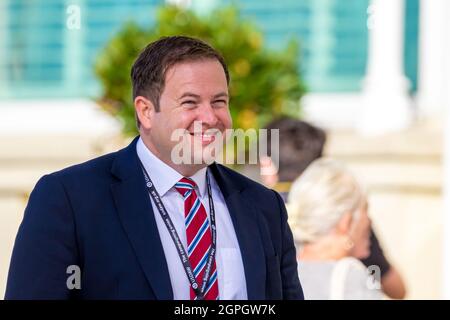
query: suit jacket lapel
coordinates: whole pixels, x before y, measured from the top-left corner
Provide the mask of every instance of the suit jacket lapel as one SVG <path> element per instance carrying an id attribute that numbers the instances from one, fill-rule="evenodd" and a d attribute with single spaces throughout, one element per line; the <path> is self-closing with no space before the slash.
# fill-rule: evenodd
<path id="1" fill-rule="evenodd" d="M 262 244 L 259 227 L 258 218 L 254 208 L 244 196 L 245 192 L 245 186 L 237 185 L 218 164 L 212 164 L 210 168 L 221 190 L 228 208 L 239 243 L 244 266 L 247 288 L 248 300 L 260 300 L 265 299 L 265 288 L 266 270 L 264 250 Z"/>
<path id="2" fill-rule="evenodd" d="M 157 299 L 166 300 L 173 299 L 173 293 L 169 276 L 168 268 L 151 204 L 145 185 L 145 181 L 137 158 L 136 148 L 137 136 L 128 147 L 119 152 L 114 163 L 111 171 L 120 181 L 111 185 L 111 188 L 119 216 L 121 222 L 149 283 L 155 294 Z"/>
<path id="3" fill-rule="evenodd" d="M 157 299 L 166 300 L 174 299 L 166 259 L 157 227 L 151 203 L 145 185 L 145 181 L 138 160 L 136 150 L 136 143 L 139 137 L 136 137 L 130 145 L 118 153 L 111 170 L 112 174 L 118 178 L 118 182 L 112 184 L 111 187 L 120 220 L 145 274 L 148 281 L 155 294 Z M 261 300 L 265 298 L 266 274 L 264 249 L 261 240 L 257 213 L 254 208 L 244 196 L 245 192 L 245 186 L 239 185 L 217 164 L 212 164 L 210 168 L 222 192 L 229 211 L 240 247 L 245 271 L 248 299 L 253 300 Z"/>

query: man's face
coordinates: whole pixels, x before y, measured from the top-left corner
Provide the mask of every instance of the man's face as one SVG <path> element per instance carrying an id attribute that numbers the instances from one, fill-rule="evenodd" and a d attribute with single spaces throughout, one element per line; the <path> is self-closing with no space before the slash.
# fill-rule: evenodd
<path id="1" fill-rule="evenodd" d="M 204 132 L 221 131 L 225 137 L 224 131 L 232 127 L 232 122 L 228 105 L 228 85 L 222 65 L 215 59 L 192 61 L 176 64 L 166 71 L 165 85 L 160 97 L 160 112 L 154 112 L 151 121 L 151 127 L 148 135 L 152 144 L 156 150 L 157 155 L 162 161 L 173 163 L 172 150 L 180 141 L 171 139 L 173 132 L 178 129 L 186 130 L 183 135 L 184 146 L 191 149 L 195 146 L 203 150 L 212 147 L 215 137 Z M 198 123 L 194 134 L 194 122 Z M 195 159 L 191 158 L 192 163 Z"/>

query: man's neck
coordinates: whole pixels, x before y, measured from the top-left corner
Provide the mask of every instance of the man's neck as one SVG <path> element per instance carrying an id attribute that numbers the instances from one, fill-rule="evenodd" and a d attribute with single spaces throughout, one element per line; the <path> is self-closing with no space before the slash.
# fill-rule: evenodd
<path id="1" fill-rule="evenodd" d="M 196 173 L 203 168 L 204 168 L 208 165 L 204 164 L 198 165 L 172 165 L 168 163 L 166 163 L 170 166 L 175 170 L 185 177 L 190 177 L 194 175 Z"/>
<path id="2" fill-rule="evenodd" d="M 182 176 L 187 177 L 193 176 L 193 175 L 203 168 L 204 168 L 208 165 L 206 164 L 192 164 L 188 165 L 184 164 L 176 164 L 172 162 L 170 158 L 166 159 L 157 149 L 150 141 L 148 141 L 141 136 L 141 138 L 144 144 L 151 153 L 156 157 L 176 171 L 182 175 Z"/>

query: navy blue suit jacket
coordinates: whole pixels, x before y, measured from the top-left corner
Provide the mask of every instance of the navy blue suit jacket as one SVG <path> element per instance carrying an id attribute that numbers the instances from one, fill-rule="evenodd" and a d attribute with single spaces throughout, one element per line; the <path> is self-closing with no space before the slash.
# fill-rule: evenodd
<path id="1" fill-rule="evenodd" d="M 5 299 L 173 299 L 173 295 L 166 260 L 136 151 L 137 137 L 127 148 L 42 177 L 31 194 L 15 243 L 11 261 Z M 210 168 L 222 192 L 230 213 L 242 254 L 249 299 L 303 299 L 303 294 L 297 272 L 296 254 L 291 232 L 287 223 L 287 214 L 281 198 L 277 193 L 221 165 L 213 164 Z M 66 281 L 74 272 L 66 269 L 71 265 L 79 266 L 81 273 L 81 289 L 68 289 Z"/>

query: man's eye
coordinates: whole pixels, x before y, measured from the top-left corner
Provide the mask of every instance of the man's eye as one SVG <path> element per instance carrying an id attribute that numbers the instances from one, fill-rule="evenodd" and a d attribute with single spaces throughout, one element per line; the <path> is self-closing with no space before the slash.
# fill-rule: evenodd
<path id="1" fill-rule="evenodd" d="M 185 105 L 190 107 L 195 105 L 196 103 L 196 102 L 192 100 L 187 100 L 189 101 L 184 101 L 183 100 L 182 105 Z"/>
<path id="2" fill-rule="evenodd" d="M 213 105 L 216 106 L 226 106 L 227 102 L 226 100 L 215 100 L 217 101 L 213 101 Z"/>

